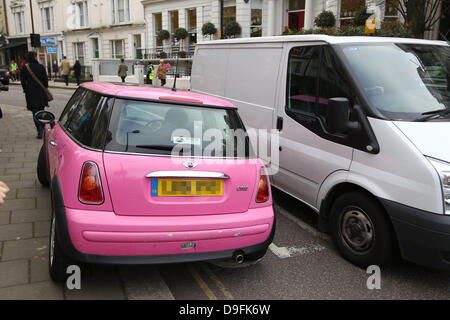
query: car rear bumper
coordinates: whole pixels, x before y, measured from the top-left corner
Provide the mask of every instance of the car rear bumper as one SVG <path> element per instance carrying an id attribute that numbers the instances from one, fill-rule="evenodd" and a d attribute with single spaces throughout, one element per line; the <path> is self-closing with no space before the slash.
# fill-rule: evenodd
<path id="1" fill-rule="evenodd" d="M 392 221 L 399 244 L 401 254 L 404 259 L 421 265 L 444 270 L 450 270 L 450 216 L 431 213 L 394 202 L 383 199 L 381 201 L 385 207 Z"/>
<path id="2" fill-rule="evenodd" d="M 274 232 L 274 220 L 273 207 L 250 209 L 244 213 L 220 215 L 155 217 L 129 216 L 119 216 L 112 212 L 79 210 L 62 207 L 56 207 L 58 232 L 64 252 L 73 259 L 82 262 L 106 264 L 154 264 L 186 262 L 232 258 L 235 251 L 241 250 L 246 255 L 260 252 L 267 249 L 273 238 Z M 195 243 L 195 247 L 186 249 L 181 248 L 187 243 Z"/>

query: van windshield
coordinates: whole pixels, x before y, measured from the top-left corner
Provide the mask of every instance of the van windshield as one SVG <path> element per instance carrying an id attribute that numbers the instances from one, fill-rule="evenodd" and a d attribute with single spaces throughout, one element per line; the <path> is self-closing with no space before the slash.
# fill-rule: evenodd
<path id="1" fill-rule="evenodd" d="M 409 44 L 394 43 L 384 43 L 380 44 L 360 44 L 342 45 L 341 49 L 351 69 L 373 105 L 386 117 L 393 120 L 412 120 L 431 119 L 430 115 L 440 115 L 432 118 L 450 119 L 450 47 L 443 45 Z"/>
<path id="2" fill-rule="evenodd" d="M 138 153 L 160 155 L 189 156 L 231 158 L 245 158 L 254 157 L 248 137 L 236 110 L 230 109 L 201 106 L 193 106 L 121 99 L 116 99 L 113 110 L 105 150 L 130 153 Z"/>

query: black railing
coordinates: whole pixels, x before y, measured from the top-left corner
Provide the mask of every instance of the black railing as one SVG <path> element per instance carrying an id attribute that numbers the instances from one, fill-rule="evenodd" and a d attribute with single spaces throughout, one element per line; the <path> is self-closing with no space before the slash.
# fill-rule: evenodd
<path id="1" fill-rule="evenodd" d="M 160 59 L 176 59 L 177 57 L 183 59 L 192 59 L 194 55 L 195 46 L 183 47 L 178 46 L 180 45 L 174 45 L 170 47 L 163 47 L 159 46 L 155 48 L 151 49 L 140 49 L 141 58 L 145 60 Z"/>

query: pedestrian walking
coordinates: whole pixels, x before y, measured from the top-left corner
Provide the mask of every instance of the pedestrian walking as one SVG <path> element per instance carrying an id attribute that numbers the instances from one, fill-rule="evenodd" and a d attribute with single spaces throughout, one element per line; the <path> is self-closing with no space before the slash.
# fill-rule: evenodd
<path id="1" fill-rule="evenodd" d="M 6 195 L 10 190 L 6 184 L 4 182 L 0 181 L 0 205 L 2 205 L 3 204 L 6 197 Z"/>
<path id="2" fill-rule="evenodd" d="M 14 61 L 16 60 L 11 60 L 10 70 L 10 74 L 11 74 L 13 80 L 16 81 L 18 78 L 18 66 L 16 62 Z"/>
<path id="3" fill-rule="evenodd" d="M 61 73 L 64 79 L 66 86 L 68 86 L 69 81 L 70 65 L 69 61 L 66 59 L 66 55 L 65 57 L 64 55 L 63 60 L 61 63 Z"/>
<path id="4" fill-rule="evenodd" d="M 125 80 L 125 79 L 127 75 L 128 69 L 127 65 L 124 63 L 124 59 L 123 58 L 119 61 L 121 62 L 118 67 L 118 75 L 121 79 L 124 84 Z"/>
<path id="5" fill-rule="evenodd" d="M 152 84 L 154 76 L 154 68 L 152 64 L 150 63 L 148 67 L 146 79 L 148 84 Z"/>
<path id="6" fill-rule="evenodd" d="M 33 113 L 33 119 L 38 133 L 37 138 L 41 140 L 43 133 L 43 125 L 34 118 L 34 115 L 39 111 L 43 110 L 48 105 L 48 101 L 52 99 L 50 93 L 43 88 L 48 88 L 48 78 L 45 67 L 37 61 L 37 57 L 35 52 L 28 52 L 28 62 L 21 71 L 21 84 L 26 97 L 27 109 Z"/>
<path id="7" fill-rule="evenodd" d="M 79 60 L 76 60 L 74 65 L 72 69 L 73 69 L 74 75 L 76 79 L 77 86 L 81 85 L 80 84 L 81 70 L 81 62 L 80 64 Z"/>
<path id="8" fill-rule="evenodd" d="M 156 75 L 159 80 L 160 78 L 161 84 L 161 86 L 164 86 L 166 83 L 166 76 L 167 70 L 164 64 L 164 60 L 161 59 L 157 69 Z"/>

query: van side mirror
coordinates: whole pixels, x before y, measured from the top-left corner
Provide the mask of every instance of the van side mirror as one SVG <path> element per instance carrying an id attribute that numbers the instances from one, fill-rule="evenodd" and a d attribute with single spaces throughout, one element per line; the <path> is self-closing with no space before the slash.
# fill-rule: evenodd
<path id="1" fill-rule="evenodd" d="M 54 125 L 55 117 L 53 113 L 46 111 L 43 110 L 38 112 L 35 115 L 35 119 L 42 124 L 49 124 L 53 127 Z"/>
<path id="2" fill-rule="evenodd" d="M 350 103 L 348 99 L 343 97 L 329 98 L 326 117 L 327 131 L 333 134 L 342 134 L 347 133 L 351 131 L 358 131 L 361 129 L 359 123 L 355 121 L 350 121 L 349 118 Z"/>

